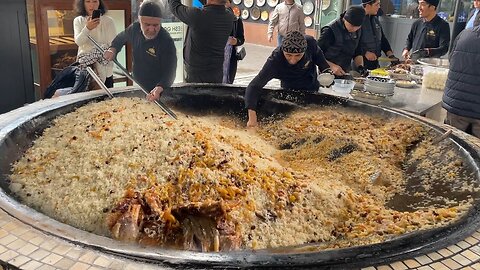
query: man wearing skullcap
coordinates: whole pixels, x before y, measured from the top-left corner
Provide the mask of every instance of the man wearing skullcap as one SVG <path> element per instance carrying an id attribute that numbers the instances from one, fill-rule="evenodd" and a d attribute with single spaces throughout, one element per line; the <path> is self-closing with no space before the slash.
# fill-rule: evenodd
<path id="1" fill-rule="evenodd" d="M 339 18 L 321 29 L 321 34 L 317 44 L 321 48 L 330 67 L 336 77 L 341 77 L 346 76 L 351 69 L 351 63 L 353 58 L 358 71 L 363 75 L 367 75 L 368 73 L 367 69 L 363 67 L 363 57 L 360 43 L 361 33 L 361 29 L 365 16 L 365 10 L 360 6 L 350 6 Z"/>
<path id="2" fill-rule="evenodd" d="M 158 99 L 163 90 L 171 86 L 175 78 L 177 62 L 176 50 L 173 40 L 168 32 L 161 27 L 161 12 L 160 8 L 155 2 L 144 1 L 140 7 L 138 14 L 138 21 L 132 24 L 116 36 L 112 42 L 112 46 L 105 52 L 104 57 L 111 61 L 126 43 L 131 44 L 133 51 L 133 75 L 138 82 L 146 89 L 151 90 L 150 94 L 146 98 L 150 100 Z"/>
<path id="3" fill-rule="evenodd" d="M 222 83 L 223 77 L 224 48 L 231 33 L 233 28 L 233 23 L 236 17 L 224 7 L 227 0 L 207 0 L 202 9 L 183 5 L 180 0 L 169 0 L 172 13 L 181 21 L 188 25 L 184 46 L 183 54 L 186 73 L 186 82 L 199 83 Z"/>
<path id="4" fill-rule="evenodd" d="M 313 92 L 318 90 L 320 85 L 317 79 L 317 67 L 322 72 L 330 72 L 329 66 L 324 56 L 322 51 L 318 46 L 314 38 L 296 31 L 292 31 L 287 34 L 284 39 L 281 46 L 276 48 L 266 62 L 256 77 L 251 81 L 246 90 L 245 97 L 245 105 L 248 110 L 248 127 L 253 127 L 257 126 L 257 116 L 256 112 L 262 89 L 272 78 L 280 79 L 282 88 Z"/>
<path id="5" fill-rule="evenodd" d="M 450 31 L 449 24 L 437 15 L 436 9 L 439 3 L 439 0 L 419 0 L 419 12 L 420 18 L 415 21 L 412 25 L 410 33 L 408 35 L 405 49 L 403 51 L 402 56 L 406 59 L 418 60 L 419 58 L 430 57 L 439 57 L 447 53 L 448 51 L 450 40 Z"/>
<path id="6" fill-rule="evenodd" d="M 361 28 L 362 34 L 361 33 L 360 45 L 364 59 L 364 65 L 367 69 L 372 70 L 379 67 L 378 57 L 380 57 L 382 52 L 383 51 L 387 57 L 391 58 L 393 63 L 398 62 L 398 58 L 396 58 L 388 41 L 385 36 L 381 25 L 377 16 L 380 6 L 380 0 L 362 0 L 362 5 L 365 11 L 366 15 Z"/>

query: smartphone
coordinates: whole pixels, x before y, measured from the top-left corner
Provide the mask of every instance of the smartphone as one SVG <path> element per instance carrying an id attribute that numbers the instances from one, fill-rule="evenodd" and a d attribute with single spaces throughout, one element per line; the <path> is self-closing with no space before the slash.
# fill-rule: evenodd
<path id="1" fill-rule="evenodd" d="M 92 19 L 95 19 L 100 18 L 101 12 L 101 11 L 97 9 L 98 10 L 94 10 L 92 13 Z"/>

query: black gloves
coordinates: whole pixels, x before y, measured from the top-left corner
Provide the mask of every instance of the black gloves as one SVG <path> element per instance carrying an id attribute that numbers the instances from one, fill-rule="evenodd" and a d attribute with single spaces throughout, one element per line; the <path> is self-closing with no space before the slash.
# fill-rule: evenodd
<path id="1" fill-rule="evenodd" d="M 418 50 L 413 52 L 410 56 L 411 59 L 415 61 L 421 58 L 424 58 L 429 56 L 429 52 L 428 49 L 420 49 Z"/>
<path id="2" fill-rule="evenodd" d="M 389 59 L 392 59 L 390 66 L 394 66 L 400 64 L 400 62 L 399 58 L 395 57 L 395 55 L 391 54 L 393 55 L 388 56 Z"/>
<path id="3" fill-rule="evenodd" d="M 362 77 L 367 77 L 369 74 L 368 68 L 367 70 L 364 66 L 361 65 L 357 67 L 358 71 Z"/>

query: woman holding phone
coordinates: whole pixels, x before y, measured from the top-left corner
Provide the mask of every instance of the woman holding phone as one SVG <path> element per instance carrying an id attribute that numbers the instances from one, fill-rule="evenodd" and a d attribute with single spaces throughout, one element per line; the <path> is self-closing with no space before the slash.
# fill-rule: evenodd
<path id="1" fill-rule="evenodd" d="M 88 38 L 88 34 L 101 45 L 106 48 L 110 47 L 112 41 L 117 34 L 114 23 L 112 18 L 106 15 L 107 9 L 103 1 L 104 0 L 75 0 L 74 5 L 75 10 L 79 16 L 76 17 L 73 22 L 75 43 L 79 46 L 77 56 L 81 54 L 92 52 L 96 50 L 93 44 Z M 108 62 L 108 64 L 99 63 L 97 62 L 94 67 L 101 80 L 104 81 L 106 86 L 110 88 L 113 87 L 113 62 Z"/>

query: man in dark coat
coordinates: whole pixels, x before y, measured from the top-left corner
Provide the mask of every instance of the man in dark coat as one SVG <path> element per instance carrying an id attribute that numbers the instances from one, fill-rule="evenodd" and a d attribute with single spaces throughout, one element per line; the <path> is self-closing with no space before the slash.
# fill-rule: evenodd
<path id="1" fill-rule="evenodd" d="M 256 112 L 262 89 L 271 79 L 275 78 L 280 79 L 282 88 L 299 90 L 312 92 L 318 90 L 320 85 L 317 79 L 317 67 L 322 72 L 330 72 L 329 66 L 321 50 L 313 37 L 304 35 L 297 31 L 292 31 L 287 34 L 283 41 L 281 46 L 276 48 L 266 62 L 256 77 L 251 81 L 246 90 L 245 97 L 245 106 L 248 110 L 248 127 L 253 127 L 257 126 L 257 116 Z"/>
<path id="2" fill-rule="evenodd" d="M 362 33 L 360 41 L 360 45 L 364 59 L 364 65 L 367 69 L 372 70 L 379 67 L 378 57 L 380 57 L 382 52 L 383 51 L 387 57 L 391 58 L 393 62 L 398 62 L 399 59 L 395 57 L 391 47 L 383 32 L 383 29 L 377 16 L 380 6 L 380 0 L 362 0 L 362 4 L 366 15 L 361 28 Z"/>
<path id="3" fill-rule="evenodd" d="M 421 0 L 419 3 L 419 12 L 420 18 L 413 23 L 407 38 L 406 46 L 402 54 L 405 59 L 409 59 L 416 60 L 420 58 L 431 57 L 439 57 L 447 53 L 450 41 L 450 31 L 449 24 L 437 15 L 436 9 L 440 0 Z"/>
<path id="4" fill-rule="evenodd" d="M 188 25 L 185 41 L 183 54 L 186 73 L 186 81 L 200 83 L 222 83 L 223 75 L 224 49 L 233 27 L 235 16 L 225 8 L 225 4 L 226 0 L 207 0 L 207 4 L 201 9 L 183 5 L 180 0 L 169 0 L 170 7 L 172 12 L 179 20 Z"/>
<path id="5" fill-rule="evenodd" d="M 351 69 L 351 63 L 353 58 L 359 72 L 365 75 L 367 72 L 363 65 L 363 58 L 362 51 L 360 46 L 361 28 L 365 16 L 365 12 L 363 8 L 359 6 L 352 6 L 346 11 L 339 18 L 328 25 L 322 28 L 320 37 L 318 41 L 318 45 L 324 53 L 326 59 L 332 71 L 336 77 L 346 76 Z"/>
<path id="6" fill-rule="evenodd" d="M 448 76 L 442 101 L 442 105 L 447 111 L 446 123 L 464 131 L 471 128 L 473 136 L 480 138 L 480 68 L 477 67 L 480 62 L 480 26 L 471 29 L 466 29 L 458 35 L 453 45 L 452 51 L 450 55 L 450 63 Z"/>
<path id="7" fill-rule="evenodd" d="M 470 12 L 467 19 L 466 29 L 469 29 L 477 26 L 480 25 L 480 0 L 474 0 L 473 3 L 474 7 Z"/>
<path id="8" fill-rule="evenodd" d="M 165 88 L 170 87 L 175 79 L 177 63 L 176 50 L 173 40 L 168 32 L 161 27 L 161 11 L 158 5 L 152 2 L 144 2 L 139 9 L 139 21 L 132 24 L 114 38 L 111 46 L 104 54 L 105 59 L 112 60 L 115 56 L 127 42 L 132 44 L 133 51 L 133 74 L 135 78 L 147 91 L 151 90 L 150 94 L 146 97 L 150 100 L 158 99 Z"/>

